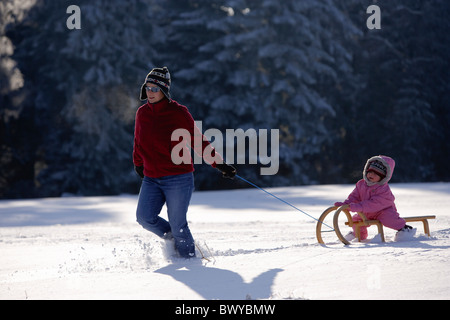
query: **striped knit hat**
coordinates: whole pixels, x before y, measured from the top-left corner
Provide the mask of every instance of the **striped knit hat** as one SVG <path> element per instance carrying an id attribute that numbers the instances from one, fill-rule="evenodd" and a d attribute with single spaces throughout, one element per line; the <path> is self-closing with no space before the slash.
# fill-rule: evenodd
<path id="1" fill-rule="evenodd" d="M 382 178 L 386 177 L 387 172 L 387 168 L 386 167 L 381 161 L 375 160 L 370 162 L 367 171 L 368 172 L 372 171 L 373 172 L 380 176 Z"/>
<path id="2" fill-rule="evenodd" d="M 147 76 L 141 88 L 141 92 L 140 99 L 145 101 L 147 98 L 145 87 L 146 83 L 152 83 L 157 85 L 168 99 L 171 100 L 170 94 L 170 90 L 171 80 L 170 73 L 167 67 L 161 68 L 153 68 Z"/>

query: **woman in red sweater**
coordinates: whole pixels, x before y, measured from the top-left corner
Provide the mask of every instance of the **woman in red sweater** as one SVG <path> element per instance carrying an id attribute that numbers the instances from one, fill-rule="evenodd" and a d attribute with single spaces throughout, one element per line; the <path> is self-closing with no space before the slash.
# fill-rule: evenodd
<path id="1" fill-rule="evenodd" d="M 170 92 L 171 79 L 167 67 L 152 69 L 141 88 L 140 99 L 148 102 L 139 108 L 136 114 L 133 156 L 135 170 L 142 180 L 137 209 L 137 222 L 146 229 L 165 239 L 174 239 L 176 248 L 180 256 L 187 258 L 195 257 L 195 244 L 187 223 L 186 215 L 194 186 L 193 173 L 194 169 L 192 160 L 187 162 L 173 159 L 172 149 L 176 146 L 182 152 L 189 152 L 189 145 L 194 146 L 194 137 L 202 141 L 201 150 L 201 156 L 208 155 L 203 157 L 211 166 L 221 171 L 224 177 L 233 178 L 236 173 L 236 169 L 225 163 L 195 125 L 194 120 L 186 107 L 171 99 Z M 182 129 L 189 133 L 191 140 L 189 144 L 183 139 L 172 141 L 172 133 L 178 129 Z M 162 219 L 159 215 L 164 204 L 167 206 L 168 220 Z"/>

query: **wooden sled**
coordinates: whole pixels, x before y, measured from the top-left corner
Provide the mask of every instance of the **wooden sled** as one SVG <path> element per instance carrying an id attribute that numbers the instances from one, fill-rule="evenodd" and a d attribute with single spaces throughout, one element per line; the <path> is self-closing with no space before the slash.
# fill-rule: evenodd
<path id="1" fill-rule="evenodd" d="M 348 209 L 348 205 L 344 205 L 340 207 L 333 206 L 325 210 L 319 218 L 316 227 L 316 237 L 319 243 L 324 244 L 322 237 L 322 229 L 326 216 L 331 212 L 335 211 L 333 219 L 333 224 L 334 230 L 339 240 L 346 245 L 350 245 L 350 242 L 346 240 L 340 231 L 338 222 L 340 213 L 343 211 L 347 218 L 347 222 L 344 223 L 350 227 L 354 227 L 355 231 L 355 235 L 360 242 L 360 226 L 367 226 L 376 225 L 381 238 L 382 242 L 385 242 L 383 226 L 379 220 L 368 220 L 362 212 L 358 212 L 358 215 L 361 217 L 362 221 L 354 222 L 350 213 Z M 407 222 L 423 222 L 424 231 L 430 238 L 430 231 L 429 226 L 428 219 L 435 219 L 437 217 L 435 216 L 401 217 Z"/>

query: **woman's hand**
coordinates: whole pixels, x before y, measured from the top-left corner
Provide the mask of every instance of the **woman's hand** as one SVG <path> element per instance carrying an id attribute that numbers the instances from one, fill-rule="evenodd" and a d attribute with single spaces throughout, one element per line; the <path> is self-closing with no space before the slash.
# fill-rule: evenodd
<path id="1" fill-rule="evenodd" d="M 144 172 L 143 174 L 144 168 L 143 166 L 134 166 L 135 173 L 136 172 L 141 178 L 142 180 L 144 177 Z"/>
<path id="2" fill-rule="evenodd" d="M 235 168 L 233 166 L 229 165 L 224 162 L 223 164 L 216 164 L 216 168 L 220 171 L 222 172 L 224 178 L 228 178 L 233 179 L 235 176 L 237 172 Z"/>

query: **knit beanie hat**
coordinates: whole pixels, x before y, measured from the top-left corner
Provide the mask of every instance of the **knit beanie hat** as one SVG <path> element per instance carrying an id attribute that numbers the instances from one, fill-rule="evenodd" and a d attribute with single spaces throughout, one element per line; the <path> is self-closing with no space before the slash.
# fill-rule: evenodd
<path id="1" fill-rule="evenodd" d="M 147 98 L 146 91 L 145 87 L 146 83 L 152 83 L 157 85 L 168 99 L 171 100 L 170 93 L 171 78 L 169 71 L 167 67 L 161 68 L 153 68 L 147 76 L 141 88 L 141 92 L 140 99 L 145 101 Z"/>
<path id="2" fill-rule="evenodd" d="M 368 172 L 372 171 L 373 172 L 380 176 L 382 178 L 386 177 L 387 172 L 387 168 L 386 167 L 381 161 L 375 160 L 371 162 L 370 161 L 367 171 Z"/>

